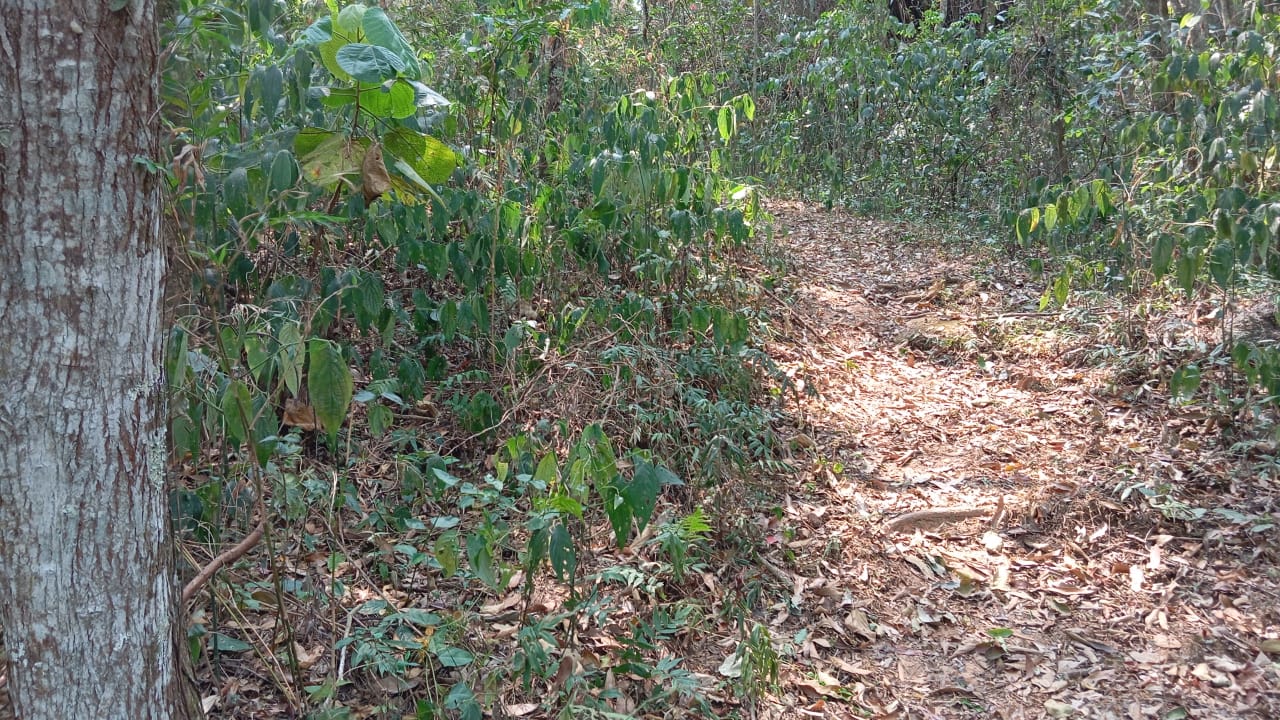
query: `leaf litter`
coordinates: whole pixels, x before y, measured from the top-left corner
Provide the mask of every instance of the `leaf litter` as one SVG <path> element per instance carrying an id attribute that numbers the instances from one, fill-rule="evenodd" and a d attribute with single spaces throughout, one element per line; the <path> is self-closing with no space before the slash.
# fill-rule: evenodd
<path id="1" fill-rule="evenodd" d="M 1225 440 L 1210 408 L 1171 403 L 1158 371 L 1172 343 L 1159 329 L 1198 311 L 1192 302 L 1140 322 L 1114 301 L 1089 297 L 1087 308 L 1041 311 L 1039 301 L 1044 282 L 1030 276 L 1023 261 L 1000 252 L 962 249 L 924 227 L 871 220 L 785 200 L 771 206 L 791 260 L 789 301 L 769 352 L 802 387 L 790 430 L 809 459 L 783 500 L 800 547 L 769 549 L 763 557 L 807 580 L 777 624 L 777 636 L 807 630 L 812 641 L 790 665 L 774 717 L 814 717 L 797 709 L 821 695 L 824 717 L 939 718 L 943 717 L 1080 718 L 1280 717 L 1279 589 L 1275 535 L 1277 470 L 1265 439 L 1251 446 Z M 1127 354 L 1104 352 L 1128 322 Z"/>
<path id="2" fill-rule="evenodd" d="M 1274 526 L 1277 489 L 1273 443 L 1222 441 L 1223 419 L 1204 406 L 1172 404 L 1156 371 L 1204 322 L 1202 299 L 1137 322 L 1115 303 L 1096 299 L 1070 311 L 1040 311 L 1042 283 L 1006 254 L 959 249 L 928 229 L 783 201 L 772 203 L 782 252 L 791 264 L 787 286 L 762 291 L 774 314 L 776 335 L 766 349 L 789 380 L 789 438 L 798 474 L 752 485 L 731 498 L 759 532 L 754 568 L 734 563 L 741 550 L 716 537 L 708 564 L 665 593 L 701 606 L 702 623 L 662 640 L 660 654 L 683 659 L 720 715 L 774 718 L 1280 718 L 1280 588 Z M 292 582 L 314 587 L 318 601 L 276 611 L 262 556 L 234 579 L 247 588 L 234 617 L 217 618 L 219 657 L 196 668 L 209 717 L 288 717 L 299 704 L 293 672 L 309 692 L 340 694 L 352 717 L 378 717 L 391 699 L 433 688 L 442 697 L 464 667 L 481 661 L 507 663 L 524 624 L 563 612 L 568 596 L 556 583 L 541 582 L 526 596 L 520 575 L 494 590 L 418 572 L 382 582 L 373 573 L 379 557 L 413 552 L 413 531 L 398 539 L 354 531 L 321 515 L 306 519 L 307 533 L 332 537 L 345 561 L 299 546 L 279 549 Z M 503 690 L 485 716 L 547 717 L 549 698 L 586 669 L 617 666 L 633 621 L 654 608 L 657 596 L 641 587 L 617 594 L 607 623 L 576 627 L 576 648 L 550 648 L 556 672 L 542 688 Z M 439 666 L 327 690 L 322 685 L 351 659 L 333 643 L 378 619 L 365 611 L 382 603 L 420 621 L 418 643 L 441 659 Z M 781 652 L 779 681 L 746 707 L 725 689 L 748 661 L 728 605 L 752 578 L 772 588 L 754 610 Z M 572 372 L 582 356 L 553 364 L 522 394 L 541 416 L 577 417 L 593 404 Z M 651 683 L 609 668 L 603 685 L 615 713 L 644 717 Z M 583 555 L 583 574 L 648 560 L 640 542 L 615 550 L 602 532 Z M 351 470 L 362 498 L 386 492 L 395 465 L 374 449 Z M 325 617 L 323 587 L 339 581 L 348 589 L 336 616 Z M 418 419 L 442 438 L 457 430 L 425 404 Z M 282 624 L 291 627 L 290 653 L 271 645 Z M 314 412 L 296 407 L 296 426 L 316 428 Z M 0 669 L 0 718 L 7 715 L 6 674 Z M 1124 335 L 1126 352 L 1101 352 Z"/>

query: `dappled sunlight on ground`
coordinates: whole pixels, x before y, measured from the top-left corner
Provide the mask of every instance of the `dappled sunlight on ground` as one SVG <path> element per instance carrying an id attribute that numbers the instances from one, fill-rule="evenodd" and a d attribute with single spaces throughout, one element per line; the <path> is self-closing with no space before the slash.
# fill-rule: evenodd
<path id="1" fill-rule="evenodd" d="M 1273 521 L 1275 469 L 1249 453 L 1230 455 L 1210 411 L 1171 406 L 1155 373 L 1095 361 L 1098 338 L 1061 313 L 1037 311 L 1040 289 L 1017 262 L 999 254 L 965 255 L 902 224 L 878 222 L 781 201 L 772 207 L 792 257 L 794 302 L 770 354 L 802 387 L 791 443 L 809 457 L 772 537 L 774 562 L 789 573 L 798 612 L 781 611 L 774 619 L 776 637 L 803 637 L 778 714 L 835 717 L 1276 717 L 1280 712 L 1276 670 L 1261 648 L 1274 652 L 1280 625 Z M 1240 513 L 1202 514 L 1217 504 Z M 1169 496 L 1151 493 L 1167 482 Z"/>

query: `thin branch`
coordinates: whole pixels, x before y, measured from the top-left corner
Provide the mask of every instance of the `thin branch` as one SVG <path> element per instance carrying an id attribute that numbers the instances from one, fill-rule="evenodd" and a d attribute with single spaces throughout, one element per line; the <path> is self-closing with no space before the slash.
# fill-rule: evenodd
<path id="1" fill-rule="evenodd" d="M 261 540 L 265 532 L 266 522 L 265 516 L 250 533 L 237 544 L 218 555 L 211 561 L 190 581 L 185 586 L 182 593 L 182 599 L 184 603 L 190 601 L 218 570 L 227 564 L 241 557 Z"/>

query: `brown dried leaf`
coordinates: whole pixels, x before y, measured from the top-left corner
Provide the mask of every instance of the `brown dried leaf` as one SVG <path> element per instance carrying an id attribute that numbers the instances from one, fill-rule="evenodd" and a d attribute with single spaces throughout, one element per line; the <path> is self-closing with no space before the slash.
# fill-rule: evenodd
<path id="1" fill-rule="evenodd" d="M 296 398 L 290 398 L 286 400 L 283 416 L 283 422 L 287 425 L 310 431 L 317 430 L 319 426 L 314 409 L 310 404 Z"/>
<path id="2" fill-rule="evenodd" d="M 375 142 L 370 146 L 365 155 L 361 165 L 362 185 L 366 205 L 391 190 L 391 180 L 384 163 L 381 145 Z"/>

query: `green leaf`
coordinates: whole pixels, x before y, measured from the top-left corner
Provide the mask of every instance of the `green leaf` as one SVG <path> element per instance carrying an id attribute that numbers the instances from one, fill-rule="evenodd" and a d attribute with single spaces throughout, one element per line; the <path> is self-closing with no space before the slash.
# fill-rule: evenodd
<path id="1" fill-rule="evenodd" d="M 385 300 L 385 291 L 383 283 L 379 275 L 369 272 L 361 272 L 353 285 L 344 292 L 343 304 L 352 310 L 352 314 L 359 328 L 367 331 L 378 318 L 384 308 Z"/>
<path id="2" fill-rule="evenodd" d="M 419 107 L 448 107 L 451 103 L 449 100 L 435 90 L 420 82 L 415 80 L 408 80 L 415 91 L 415 105 Z"/>
<path id="3" fill-rule="evenodd" d="M 221 633 L 215 632 L 210 634 L 209 639 L 209 649 L 221 652 L 233 652 L 231 653 L 245 652 L 251 650 L 251 645 L 248 643 Z"/>
<path id="4" fill-rule="evenodd" d="M 300 34 L 297 40 L 297 44 L 312 46 L 318 46 L 333 39 L 332 28 L 332 18 L 327 16 L 317 20 Z"/>
<path id="5" fill-rule="evenodd" d="M 548 503 L 549 507 L 563 514 L 572 515 L 579 519 L 583 519 L 584 509 L 581 503 L 569 496 L 564 494 L 560 494 L 551 498 Z"/>
<path id="6" fill-rule="evenodd" d="M 1220 239 L 1231 239 L 1234 235 L 1234 223 L 1229 211 L 1219 208 L 1214 211 L 1214 224 L 1217 235 Z"/>
<path id="7" fill-rule="evenodd" d="M 1031 228 L 1030 211 L 1024 209 L 1019 215 L 1015 224 L 1015 232 L 1017 240 L 1021 245 L 1027 245 L 1031 235 Z"/>
<path id="8" fill-rule="evenodd" d="M 468 536 L 466 543 L 466 549 L 468 561 L 475 575 L 492 588 L 497 586 L 497 579 L 493 565 L 493 558 L 486 538 L 477 533 Z"/>
<path id="9" fill-rule="evenodd" d="M 532 582 L 534 576 L 539 569 L 548 552 L 549 542 L 549 533 L 545 527 L 540 527 L 531 531 L 526 547 L 524 562 L 524 568 L 528 581 Z"/>
<path id="10" fill-rule="evenodd" d="M 396 612 L 393 616 L 419 627 L 434 627 L 442 624 L 442 618 L 436 613 L 419 608 L 409 608 Z"/>
<path id="11" fill-rule="evenodd" d="M 358 99 L 360 92 L 353 88 L 337 88 L 323 87 L 321 88 L 314 88 L 313 92 L 319 91 L 319 100 L 322 105 L 329 108 L 338 108 L 353 104 Z"/>
<path id="12" fill-rule="evenodd" d="M 318 421 L 332 440 L 345 420 L 353 395 L 353 383 L 351 374 L 336 344 L 317 337 L 309 342 L 309 364 L 307 376 L 308 393 Z"/>
<path id="13" fill-rule="evenodd" d="M 165 355 L 165 373 L 170 389 L 176 392 L 184 383 L 189 365 L 188 351 L 189 347 L 189 333 L 180 325 L 175 325 L 172 329 L 169 340 L 166 344 Z"/>
<path id="14" fill-rule="evenodd" d="M 270 172 L 270 188 L 273 193 L 280 193 L 292 188 L 299 178 L 299 169 L 291 151 L 287 149 L 278 150 L 272 160 Z"/>
<path id="15" fill-rule="evenodd" d="M 470 664 L 474 659 L 474 655 L 464 649 L 453 647 L 445 647 L 434 652 L 437 659 L 444 667 L 461 667 Z"/>
<path id="16" fill-rule="evenodd" d="M 615 491 L 601 494 L 604 501 L 604 509 L 614 533 L 617 546 L 621 548 L 625 545 L 631 530 L 633 515 L 632 508 L 623 495 Z"/>
<path id="17" fill-rule="evenodd" d="M 225 204 L 235 218 L 239 219 L 245 217 L 249 212 L 247 170 L 243 168 L 237 168 L 229 173 L 223 183 L 223 196 Z"/>
<path id="18" fill-rule="evenodd" d="M 417 111 L 415 88 L 407 80 L 398 79 L 393 82 L 366 89 L 360 93 L 361 108 L 375 117 L 401 119 L 413 116 Z"/>
<path id="19" fill-rule="evenodd" d="M 326 141 L 336 136 L 342 137 L 341 133 L 317 127 L 307 127 L 300 130 L 295 136 L 293 146 L 295 155 L 299 158 L 305 158 L 316 150 Z"/>
<path id="20" fill-rule="evenodd" d="M 397 127 L 389 132 L 383 137 L 384 155 L 403 161 L 408 164 L 420 179 L 426 183 L 436 184 L 446 182 L 457 165 L 456 156 L 445 144 L 433 137 L 421 134 L 404 127 Z"/>
<path id="21" fill-rule="evenodd" d="M 635 473 L 632 480 L 622 491 L 636 521 L 638 531 L 643 531 L 652 516 L 662 484 L 662 478 L 657 467 L 642 459 L 637 461 Z"/>
<path id="22" fill-rule="evenodd" d="M 337 50 L 335 59 L 339 67 L 358 82 L 378 84 L 394 78 L 405 69 L 405 63 L 391 51 L 378 46 L 361 43 L 350 43 Z"/>
<path id="23" fill-rule="evenodd" d="M 261 108 L 268 118 L 274 118 L 278 111 L 283 92 L 283 73 L 279 66 L 271 65 L 255 73 L 260 92 L 260 100 Z"/>
<path id="24" fill-rule="evenodd" d="M 380 437 L 384 435 L 394 422 L 394 417 L 392 412 L 387 406 L 380 404 L 373 404 L 368 406 L 367 410 L 368 422 L 370 434 L 374 437 Z"/>
<path id="25" fill-rule="evenodd" d="M 570 580 L 576 572 L 576 552 L 571 535 L 565 525 L 561 523 L 556 525 L 552 532 L 550 544 L 550 560 L 553 571 L 558 579 L 563 582 Z"/>
<path id="26" fill-rule="evenodd" d="M 368 42 L 392 52 L 404 63 L 406 75 L 417 80 L 422 74 L 415 52 L 403 35 L 382 9 L 375 7 L 367 10 L 363 15 L 362 24 L 364 36 Z"/>
<path id="27" fill-rule="evenodd" d="M 460 557 L 458 541 L 458 535 L 454 530 L 442 534 L 434 543 L 433 550 L 436 559 L 440 564 L 444 578 L 450 578 L 455 575 L 460 565 Z"/>
<path id="28" fill-rule="evenodd" d="M 1209 258 L 1209 271 L 1212 278 L 1217 285 L 1224 290 L 1230 287 L 1234 275 L 1235 259 L 1235 249 L 1231 243 L 1223 241 L 1216 244 Z"/>
<path id="29" fill-rule="evenodd" d="M 1200 254 L 1198 250 L 1184 250 L 1178 257 L 1175 268 L 1178 285 L 1189 297 L 1194 292 L 1196 284 L 1196 277 L 1200 269 Z"/>
<path id="30" fill-rule="evenodd" d="M 440 480 L 444 487 L 448 488 L 452 488 L 457 486 L 461 483 L 461 479 L 444 469 L 439 467 L 433 467 L 432 471 L 438 480 Z"/>
<path id="31" fill-rule="evenodd" d="M 309 146 L 314 140 L 316 135 L 309 133 L 304 137 L 302 132 L 295 141 L 295 150 L 302 159 L 302 172 L 309 183 L 332 190 L 339 182 L 353 183 L 361 171 L 361 164 L 370 144 L 369 139 L 363 137 L 350 140 L 340 133 L 331 133 L 308 153 L 300 153 L 300 140 L 303 146 Z"/>
<path id="32" fill-rule="evenodd" d="M 368 11 L 368 7 L 359 3 L 353 3 L 343 8 L 337 15 L 337 26 L 343 31 L 348 34 L 355 35 L 361 31 L 363 17 Z"/>
<path id="33" fill-rule="evenodd" d="M 303 365 L 302 346 L 299 325 L 295 322 L 290 321 L 285 323 L 280 330 L 278 339 L 279 347 L 277 358 L 281 376 L 290 394 L 296 398 L 300 388 Z"/>
<path id="34" fill-rule="evenodd" d="M 249 428 L 253 418 L 253 404 L 248 387 L 242 382 L 234 379 L 226 388 L 221 401 L 221 409 L 228 439 L 237 446 L 247 440 L 249 436 Z"/>
<path id="35" fill-rule="evenodd" d="M 1175 398 L 1181 401 L 1189 400 L 1199 388 L 1201 380 L 1201 373 L 1197 365 L 1192 364 L 1176 369 L 1170 378 L 1170 389 Z"/>
<path id="36" fill-rule="evenodd" d="M 340 82 L 351 82 L 352 78 L 341 66 L 337 60 L 337 53 L 350 42 L 347 38 L 340 36 L 335 36 L 317 47 L 322 63 Z"/>
<path id="37" fill-rule="evenodd" d="M 266 398 L 260 395 L 255 401 L 253 412 L 254 424 L 252 430 L 252 443 L 259 466 L 265 468 L 277 445 L 276 435 L 280 427 L 280 419 L 272 409 L 267 406 Z"/>
<path id="38" fill-rule="evenodd" d="M 1071 278 L 1069 274 L 1064 272 L 1058 275 L 1055 279 L 1053 285 L 1053 297 L 1058 306 L 1064 306 L 1069 296 L 1071 284 Z"/>
<path id="39" fill-rule="evenodd" d="M 537 482 L 541 483 L 544 488 L 550 488 L 556 484 L 558 477 L 558 470 L 557 461 L 554 453 L 547 453 L 540 461 L 535 471 L 533 478 Z"/>
<path id="40" fill-rule="evenodd" d="M 268 385 L 274 368 L 270 365 L 271 356 L 261 335 L 262 328 L 258 328 L 253 332 L 247 334 L 244 339 L 244 345 L 249 371 L 260 387 Z"/>
<path id="41" fill-rule="evenodd" d="M 732 107 L 725 105 L 720 108 L 717 119 L 719 133 L 723 141 L 728 142 L 731 138 L 733 134 L 733 121 L 734 119 Z"/>
<path id="42" fill-rule="evenodd" d="M 1175 241 L 1173 236 L 1168 233 L 1161 233 L 1156 239 L 1152 251 L 1152 257 L 1151 261 L 1153 273 L 1156 279 L 1163 277 L 1169 270 L 1171 266 Z"/>

